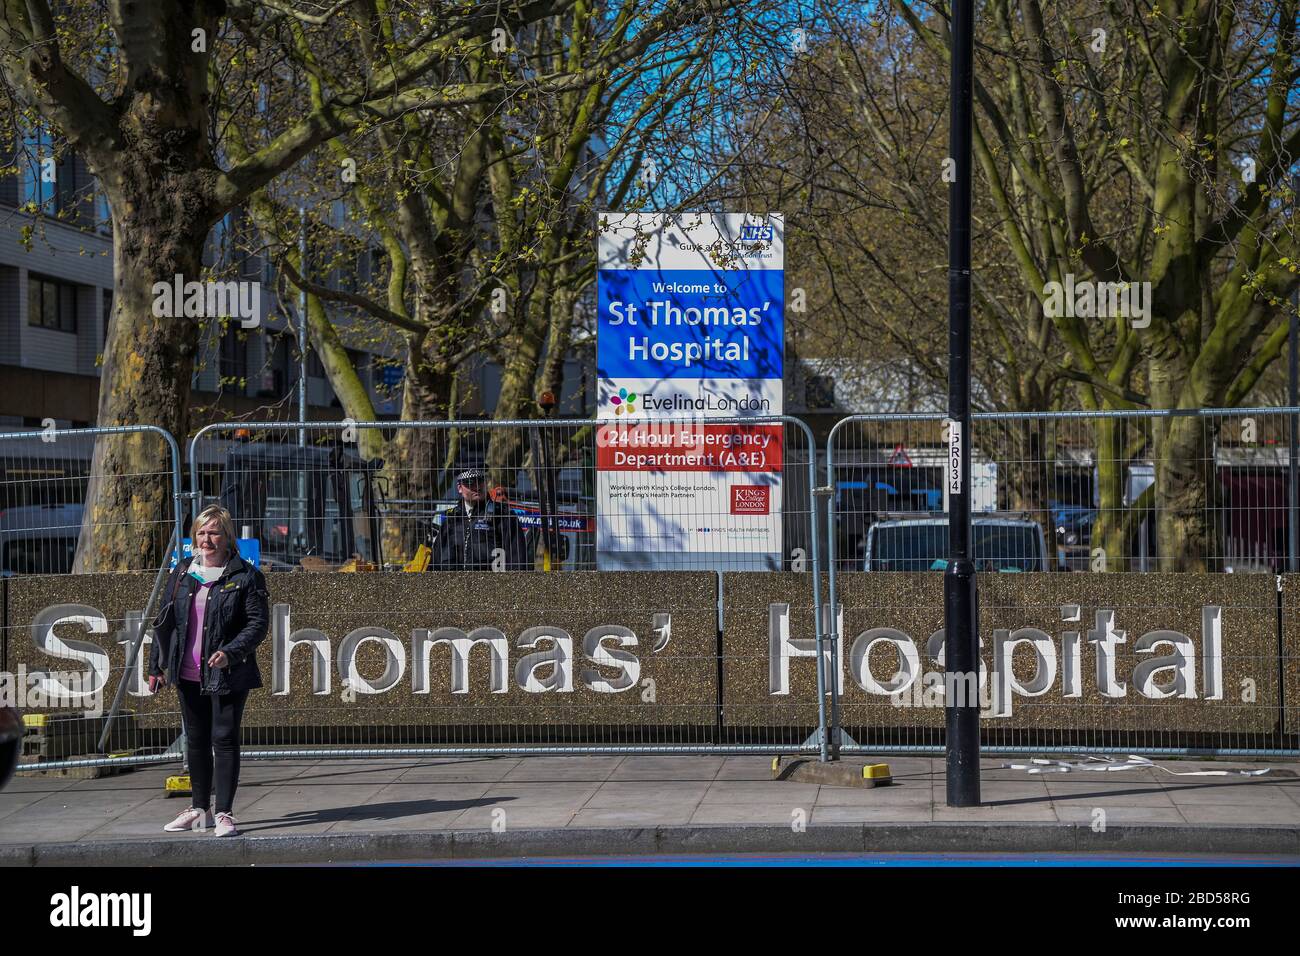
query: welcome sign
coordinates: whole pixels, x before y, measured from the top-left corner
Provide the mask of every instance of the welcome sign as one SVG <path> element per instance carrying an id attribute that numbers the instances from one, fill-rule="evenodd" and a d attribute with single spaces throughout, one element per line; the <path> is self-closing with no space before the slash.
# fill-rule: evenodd
<path id="1" fill-rule="evenodd" d="M 607 213 L 599 216 L 597 351 L 598 402 L 597 467 L 598 498 L 597 565 L 600 570 L 647 568 L 714 570 L 753 570 L 781 568 L 781 501 L 782 425 L 709 425 L 709 419 L 772 416 L 783 414 L 783 219 L 780 215 Z"/>

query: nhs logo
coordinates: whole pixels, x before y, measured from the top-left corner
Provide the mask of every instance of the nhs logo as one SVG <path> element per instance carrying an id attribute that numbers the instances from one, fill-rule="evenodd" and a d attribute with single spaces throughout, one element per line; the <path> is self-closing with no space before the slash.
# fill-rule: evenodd
<path id="1" fill-rule="evenodd" d="M 761 225 L 743 225 L 741 228 L 740 241 L 745 242 L 771 241 L 773 237 L 773 229 L 770 223 Z"/>

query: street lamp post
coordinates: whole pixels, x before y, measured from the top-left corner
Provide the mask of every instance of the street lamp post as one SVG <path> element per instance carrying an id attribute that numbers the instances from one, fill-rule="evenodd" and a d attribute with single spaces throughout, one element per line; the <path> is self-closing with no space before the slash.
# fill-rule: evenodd
<path id="1" fill-rule="evenodd" d="M 948 695 L 946 701 L 946 766 L 947 804 L 956 808 L 980 804 L 978 681 L 968 677 L 978 673 L 978 611 L 975 569 L 970 552 L 970 431 L 971 196 L 972 190 L 973 0 L 952 0 L 952 16 L 950 142 L 955 178 L 950 190 L 949 221 L 949 384 L 948 407 L 949 450 L 945 473 L 949 495 L 949 556 L 944 575 L 945 647 Z"/>
<path id="2" fill-rule="evenodd" d="M 1300 439 L 1300 422 L 1292 412 L 1289 425 L 1288 486 L 1288 553 L 1287 570 L 1293 574 L 1300 569 L 1300 489 L 1297 485 L 1297 444 Z M 1300 404 L 1300 342 L 1300 318 L 1296 315 L 1300 307 L 1300 287 L 1293 292 L 1291 314 L 1289 318 L 1289 379 L 1288 404 L 1293 408 Z M 1296 213 L 1300 208 L 1300 174 L 1295 174 L 1292 183 L 1292 229 L 1296 228 Z"/>
<path id="3" fill-rule="evenodd" d="M 299 359 L 298 397 L 299 424 L 307 422 L 307 342 L 307 316 L 308 306 L 306 289 L 302 288 L 299 292 L 298 303 L 298 327 L 297 331 Z M 300 206 L 300 235 L 299 239 L 300 253 L 299 271 L 305 283 L 307 274 L 307 237 L 305 208 Z M 299 446 L 305 446 L 306 428 L 299 428 Z"/>

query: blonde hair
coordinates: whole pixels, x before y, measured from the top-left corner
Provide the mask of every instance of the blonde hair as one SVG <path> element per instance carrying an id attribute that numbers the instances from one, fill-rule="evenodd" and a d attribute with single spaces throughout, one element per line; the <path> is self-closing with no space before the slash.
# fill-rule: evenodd
<path id="1" fill-rule="evenodd" d="M 236 554 L 236 536 L 231 515 L 225 508 L 215 503 L 203 509 L 196 517 L 192 523 L 190 531 L 191 541 L 196 544 L 198 531 L 212 520 L 216 520 L 227 541 L 227 557 Z"/>

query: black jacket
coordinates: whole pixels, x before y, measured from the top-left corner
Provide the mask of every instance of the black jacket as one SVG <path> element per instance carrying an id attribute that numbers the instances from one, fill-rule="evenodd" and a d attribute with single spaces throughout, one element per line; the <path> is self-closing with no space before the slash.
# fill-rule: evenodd
<path id="1" fill-rule="evenodd" d="M 527 539 L 516 517 L 508 508 L 495 501 L 481 502 L 472 515 L 466 513 L 463 504 L 441 513 L 441 525 L 436 527 L 429 570 L 493 570 L 493 551 L 498 548 L 503 551 L 506 570 L 525 570 L 531 567 Z"/>
<path id="2" fill-rule="evenodd" d="M 212 584 L 205 607 L 203 645 L 200 659 L 201 693 L 218 695 L 262 687 L 262 681 L 254 652 L 269 632 L 269 592 L 262 570 L 232 554 L 220 578 Z M 179 680 L 183 654 L 186 646 L 190 605 L 197 582 L 187 574 L 192 558 L 178 563 L 167 583 L 159 613 L 154 621 L 149 670 L 150 676 L 164 676 L 173 685 Z M 225 668 L 210 668 L 207 663 L 209 657 L 219 649 L 226 653 L 228 664 Z"/>

